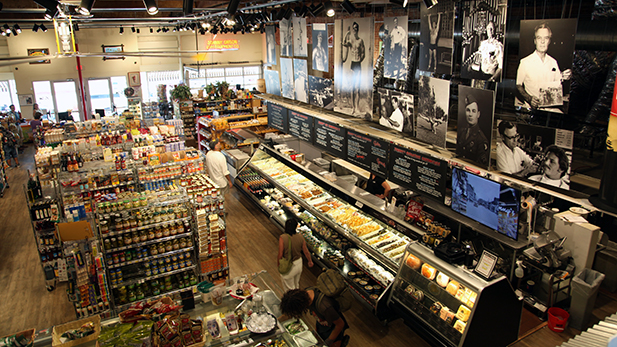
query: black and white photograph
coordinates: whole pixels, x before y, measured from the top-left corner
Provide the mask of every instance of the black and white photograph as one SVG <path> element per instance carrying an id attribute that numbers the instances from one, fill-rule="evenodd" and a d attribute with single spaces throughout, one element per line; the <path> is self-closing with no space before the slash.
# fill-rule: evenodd
<path id="1" fill-rule="evenodd" d="M 280 58 L 281 76 L 281 96 L 291 99 L 294 99 L 294 80 L 293 63 L 292 58 Z"/>
<path id="2" fill-rule="evenodd" d="M 571 164 L 572 152 L 571 141 L 558 141 L 557 139 L 564 139 L 573 138 L 573 131 L 523 124 L 502 120 L 497 123 L 497 170 L 506 174 L 535 181 L 563 189 L 569 189 L 569 175 Z"/>
<path id="3" fill-rule="evenodd" d="M 309 75 L 309 98 L 310 104 L 316 106 L 329 110 L 333 110 L 334 106 L 334 99 L 333 84 L 331 79 L 322 78 Z"/>
<path id="4" fill-rule="evenodd" d="M 386 17 L 384 21 L 383 49 L 384 55 L 384 77 L 403 80 L 407 78 L 407 58 L 408 36 L 408 16 L 399 16 L 397 17 Z"/>
<path id="5" fill-rule="evenodd" d="M 270 94 L 280 96 L 281 94 L 280 84 L 279 79 L 279 72 L 275 70 L 266 70 L 268 69 L 264 70 L 264 74 L 266 86 L 266 92 Z"/>
<path id="6" fill-rule="evenodd" d="M 418 109 L 416 113 L 416 138 L 427 143 L 444 148 L 446 145 L 446 136 L 448 120 L 448 115 L 450 91 L 450 81 L 426 76 L 421 76 L 418 85 Z"/>
<path id="7" fill-rule="evenodd" d="M 308 103 L 308 90 L 307 67 L 307 61 L 303 59 L 293 59 L 294 83 L 295 100 L 303 102 Z"/>
<path id="8" fill-rule="evenodd" d="M 327 24 L 325 23 L 314 23 L 312 29 L 312 69 L 319 71 L 328 72 L 329 70 L 328 42 Z"/>
<path id="9" fill-rule="evenodd" d="M 277 65 L 276 48 L 275 27 L 271 25 L 267 25 L 265 29 L 266 39 L 266 64 Z"/>
<path id="10" fill-rule="evenodd" d="M 520 26 L 519 55 L 520 60 L 517 71 L 516 80 L 516 91 L 515 106 L 527 109 L 535 109 L 558 113 L 567 113 L 572 63 L 575 44 L 575 36 L 577 23 L 577 19 L 551 19 L 549 20 L 522 20 Z"/>
<path id="11" fill-rule="evenodd" d="M 293 17 L 292 21 L 293 23 L 293 50 L 294 56 L 307 57 L 307 31 L 306 18 L 302 17 Z"/>
<path id="12" fill-rule="evenodd" d="M 293 56 L 293 50 L 292 25 L 292 21 L 284 18 L 279 22 L 280 40 L 280 56 L 291 57 Z"/>
<path id="13" fill-rule="evenodd" d="M 371 120 L 373 108 L 373 74 L 374 30 L 374 17 L 341 19 L 335 20 L 335 63 L 334 67 L 335 99 L 335 111 L 356 117 Z"/>
<path id="14" fill-rule="evenodd" d="M 504 63 L 504 48 L 506 24 L 507 0 L 475 0 L 465 2 L 463 10 L 462 47 L 462 56 L 461 77 L 496 82 L 500 82 Z"/>
<path id="15" fill-rule="evenodd" d="M 459 85 L 458 92 L 458 106 L 457 139 L 456 153 L 458 157 L 472 162 L 485 169 L 489 169 L 492 132 L 492 128 L 494 112 L 494 92 L 491 90 L 485 90 Z"/>
<path id="16" fill-rule="evenodd" d="M 425 71 L 434 72 L 440 74 L 452 74 L 454 19 L 454 2 L 451 0 L 443 0 L 429 9 L 421 2 L 420 38 L 419 61 L 419 69 Z"/>
<path id="17" fill-rule="evenodd" d="M 379 99 L 379 108 L 377 109 L 378 123 L 386 127 L 394 129 L 400 132 L 413 133 L 413 124 L 414 104 L 413 95 L 408 94 L 393 90 L 378 88 Z"/>

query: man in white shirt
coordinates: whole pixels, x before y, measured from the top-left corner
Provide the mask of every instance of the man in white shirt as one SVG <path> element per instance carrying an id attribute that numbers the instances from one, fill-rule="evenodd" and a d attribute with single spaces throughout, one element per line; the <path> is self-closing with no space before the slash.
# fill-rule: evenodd
<path id="1" fill-rule="evenodd" d="M 533 164 L 533 159 L 518 146 L 518 140 L 520 137 L 517 131 L 516 125 L 508 121 L 500 121 L 498 128 L 502 142 L 497 144 L 497 169 L 502 172 L 525 177 L 530 173 L 535 171 L 536 168 Z"/>
<path id="2" fill-rule="evenodd" d="M 395 129 L 402 132 L 403 130 L 404 117 L 401 110 L 400 110 L 398 97 L 394 96 L 391 99 L 394 110 L 389 117 L 385 114 L 381 116 L 379 123 L 384 126 Z"/>
<path id="3" fill-rule="evenodd" d="M 403 54 L 404 41 L 406 38 L 406 32 L 402 27 L 398 25 L 398 18 L 394 16 L 393 23 L 394 21 L 394 26 L 390 33 L 390 42 L 389 53 L 388 57 L 392 64 L 393 68 L 393 72 L 392 77 L 397 79 L 401 71 L 404 67 Z"/>
<path id="4" fill-rule="evenodd" d="M 552 31 L 545 22 L 535 27 L 534 36 L 535 51 L 525 58 L 521 59 L 517 72 L 516 85 L 519 94 L 516 99 L 515 106 L 521 106 L 535 109 L 541 107 L 559 106 L 563 104 L 562 98 L 563 94 L 562 81 L 571 79 L 571 70 L 567 69 L 562 72 L 560 70 L 557 61 L 549 55 L 547 53 L 551 41 Z M 561 112 L 561 110 L 554 108 L 544 110 L 554 112 Z"/>
<path id="5" fill-rule="evenodd" d="M 206 155 L 206 166 L 210 177 L 221 189 L 221 195 L 225 196 L 232 184 L 229 173 L 225 156 L 220 152 L 221 148 L 221 144 L 216 140 L 210 141 L 210 151 Z"/>
<path id="6" fill-rule="evenodd" d="M 553 186 L 564 189 L 569 189 L 569 181 L 567 177 L 569 166 L 569 159 L 564 150 L 555 145 L 551 145 L 546 149 L 542 167 L 542 175 L 536 175 L 529 177 L 530 180 L 535 181 Z"/>

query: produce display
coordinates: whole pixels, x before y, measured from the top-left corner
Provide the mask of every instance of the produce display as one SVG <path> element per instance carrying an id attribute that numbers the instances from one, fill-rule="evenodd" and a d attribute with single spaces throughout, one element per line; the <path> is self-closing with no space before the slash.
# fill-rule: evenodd
<path id="1" fill-rule="evenodd" d="M 146 345 L 150 344 L 151 338 L 151 333 L 153 322 L 151 321 L 143 320 L 134 324 L 132 323 L 119 324 L 102 327 L 101 333 L 98 339 L 98 344 L 102 347 L 114 347 L 127 346 L 131 345 L 136 346 Z"/>
<path id="2" fill-rule="evenodd" d="M 70 341 L 79 339 L 85 337 L 94 333 L 95 331 L 94 322 L 90 322 L 83 324 L 80 328 L 76 329 L 72 329 L 63 333 L 60 338 L 61 342 L 64 343 Z"/>

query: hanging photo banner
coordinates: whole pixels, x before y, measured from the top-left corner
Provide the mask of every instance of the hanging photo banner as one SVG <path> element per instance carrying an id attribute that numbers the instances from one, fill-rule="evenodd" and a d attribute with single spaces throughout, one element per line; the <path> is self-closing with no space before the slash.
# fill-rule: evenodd
<path id="1" fill-rule="evenodd" d="M 455 17 L 454 10 L 455 8 L 453 0 L 441 0 L 438 4 L 428 9 L 423 2 L 420 6 L 420 37 L 419 60 L 419 69 L 425 71 L 434 72 L 438 74 L 452 74 L 454 21 Z"/>

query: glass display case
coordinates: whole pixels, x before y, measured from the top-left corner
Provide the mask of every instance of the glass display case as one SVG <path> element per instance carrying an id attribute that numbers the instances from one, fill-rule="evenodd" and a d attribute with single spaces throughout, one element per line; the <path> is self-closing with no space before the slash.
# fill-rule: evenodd
<path id="1" fill-rule="evenodd" d="M 522 301 L 516 295 L 511 285 L 503 275 L 486 281 L 465 268 L 453 265 L 435 256 L 431 250 L 415 241 L 408 245 L 394 282 L 388 304 L 406 320 L 411 327 L 423 337 L 442 346 L 505 346 L 517 340 L 522 311 Z"/>

